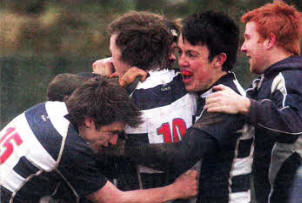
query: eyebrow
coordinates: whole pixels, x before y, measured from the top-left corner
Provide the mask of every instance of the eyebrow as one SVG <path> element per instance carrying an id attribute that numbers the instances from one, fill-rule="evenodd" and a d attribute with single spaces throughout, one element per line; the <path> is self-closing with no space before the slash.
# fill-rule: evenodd
<path id="1" fill-rule="evenodd" d="M 115 134 L 120 134 L 124 132 L 119 130 L 113 130 L 115 131 L 110 131 L 110 133 Z"/>

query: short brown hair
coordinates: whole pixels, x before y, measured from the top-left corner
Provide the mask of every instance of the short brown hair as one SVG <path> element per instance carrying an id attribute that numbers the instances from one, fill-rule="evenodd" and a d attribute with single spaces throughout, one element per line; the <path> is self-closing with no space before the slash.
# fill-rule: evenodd
<path id="1" fill-rule="evenodd" d="M 241 22 L 246 23 L 252 21 L 256 23 L 258 32 L 263 39 L 267 38 L 270 33 L 272 33 L 276 36 L 277 40 L 277 45 L 282 47 L 289 52 L 299 56 L 300 52 L 300 44 L 299 44 L 302 34 L 302 16 L 300 12 L 295 8 L 281 1 L 275 1 L 277 2 L 265 4 L 264 6 L 260 7 L 248 12 L 241 17 Z"/>
<path id="2" fill-rule="evenodd" d="M 67 99 L 77 87 L 78 87 L 87 80 L 91 78 L 96 76 L 95 74 L 87 72 L 83 72 L 81 73 L 76 74 L 70 73 L 63 73 L 56 75 L 52 81 L 48 84 L 47 91 L 47 100 L 50 101 L 63 101 Z"/>
<path id="3" fill-rule="evenodd" d="M 140 114 L 139 110 L 134 103 L 129 97 L 127 91 L 118 85 L 115 81 L 98 77 L 96 77 L 85 82 L 78 88 L 77 88 L 67 100 L 66 102 L 67 108 L 69 113 L 67 117 L 74 126 L 79 127 L 83 125 L 86 118 L 91 118 L 94 120 L 96 128 L 98 129 L 102 126 L 111 124 L 115 122 L 121 122 L 128 125 L 132 127 L 136 127 L 141 121 Z"/>
<path id="4" fill-rule="evenodd" d="M 147 12 L 140 12 L 132 11 L 123 15 L 112 22 L 108 27 L 108 31 L 110 35 L 117 34 L 116 45 L 120 48 L 121 52 L 121 60 L 125 62 L 131 66 L 136 66 L 140 68 L 145 70 L 149 70 L 157 68 L 166 68 L 168 61 L 173 37 L 170 31 L 164 22 L 164 18 L 161 16 L 153 13 Z"/>

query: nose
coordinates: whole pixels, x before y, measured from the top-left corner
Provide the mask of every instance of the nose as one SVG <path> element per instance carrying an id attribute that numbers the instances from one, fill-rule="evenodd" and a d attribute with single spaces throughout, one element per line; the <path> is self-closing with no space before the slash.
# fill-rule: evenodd
<path id="1" fill-rule="evenodd" d="M 118 134 L 114 134 L 113 136 L 109 141 L 110 144 L 115 145 L 117 142 L 118 138 Z"/>
<path id="2" fill-rule="evenodd" d="M 179 55 L 178 59 L 178 63 L 179 67 L 187 67 L 189 64 L 187 60 L 185 58 L 183 54 Z"/>
<path id="3" fill-rule="evenodd" d="M 241 47 L 241 52 L 244 52 L 245 54 L 246 50 L 246 46 L 245 42 L 244 42 Z"/>
<path id="4" fill-rule="evenodd" d="M 176 59 L 176 57 L 174 53 L 172 52 L 169 57 L 170 62 L 171 61 L 175 61 Z"/>

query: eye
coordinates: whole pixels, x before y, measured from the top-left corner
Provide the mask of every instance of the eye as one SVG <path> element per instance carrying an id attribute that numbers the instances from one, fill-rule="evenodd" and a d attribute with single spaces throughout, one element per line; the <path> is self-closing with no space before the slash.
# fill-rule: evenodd
<path id="1" fill-rule="evenodd" d="M 198 56 L 199 55 L 193 52 L 189 51 L 187 53 L 186 51 L 186 55 L 190 58 L 194 58 Z"/>

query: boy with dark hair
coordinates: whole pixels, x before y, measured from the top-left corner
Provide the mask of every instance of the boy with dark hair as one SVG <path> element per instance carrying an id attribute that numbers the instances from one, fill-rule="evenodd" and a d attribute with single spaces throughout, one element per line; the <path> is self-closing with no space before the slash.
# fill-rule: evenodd
<path id="1" fill-rule="evenodd" d="M 245 40 L 240 50 L 245 53 L 249 59 L 250 72 L 262 75 L 253 81 L 252 87 L 247 90 L 248 98 L 240 96 L 228 88 L 222 86 L 214 87 L 218 92 L 210 96 L 207 101 L 206 109 L 211 112 L 222 112 L 243 115 L 247 121 L 256 127 L 255 138 L 255 151 L 253 169 L 254 182 L 257 202 L 288 202 L 290 190 L 294 178 L 295 172 L 302 160 L 302 108 L 301 104 L 302 98 L 301 82 L 302 74 L 302 57 L 297 55 L 300 54 L 300 42 L 302 35 L 302 20 L 301 13 L 297 11 L 294 7 L 286 4 L 281 1 L 276 1 L 248 12 L 242 16 L 241 21 L 246 24 L 244 36 Z"/>
<path id="2" fill-rule="evenodd" d="M 121 77 L 134 65 L 148 72 L 149 76 L 144 82 L 137 82 L 131 92 L 131 97 L 142 112 L 143 122 L 139 127 L 135 128 L 127 127 L 125 131 L 128 143 L 138 142 L 142 144 L 153 143 L 165 143 L 178 142 L 185 135 L 186 129 L 192 125 L 193 121 L 193 116 L 196 110 L 196 96 L 187 92 L 182 82 L 181 74 L 169 68 L 176 59 L 172 57 L 171 48 L 173 40 L 177 31 L 172 32 L 167 26 L 167 22 L 162 16 L 148 12 L 138 12 L 132 11 L 123 15 L 115 20 L 109 25 L 108 30 L 110 34 L 110 50 L 112 54 L 112 64 L 115 69 L 115 73 Z M 130 169 L 125 173 L 121 173 L 118 182 L 119 187 L 125 189 L 149 188 L 164 185 L 174 179 L 174 174 L 169 174 L 169 178 L 165 172 L 139 165 L 136 170 L 134 163 L 130 165 L 128 161 L 121 163 L 123 169 Z M 172 29 L 178 29 L 175 25 Z M 135 171 L 138 170 L 138 175 Z"/>
<path id="3" fill-rule="evenodd" d="M 232 19 L 221 13 L 209 11 L 202 13 L 197 13 L 185 19 L 181 33 L 178 42 L 179 53 L 178 62 L 186 90 L 191 92 L 195 92 L 199 94 L 197 120 L 193 127 L 189 129 L 181 142 L 170 144 L 155 144 L 136 147 L 126 145 L 125 154 L 136 161 L 159 169 L 176 171 L 180 173 L 191 167 L 199 160 L 201 160 L 199 183 L 199 192 L 197 202 L 204 202 L 208 203 L 217 202 L 250 202 L 250 178 L 252 158 L 253 131 L 245 122 L 244 117 L 238 114 L 234 115 L 209 113 L 203 109 L 206 97 L 214 91 L 212 87 L 218 84 L 223 84 L 229 87 L 238 93 L 244 95 L 244 91 L 236 79 L 234 74 L 230 72 L 236 60 L 236 53 L 239 41 L 239 29 Z"/>
<path id="4" fill-rule="evenodd" d="M 41 197 L 49 195 L 54 195 L 59 187 L 68 187 L 74 197 L 65 197 L 70 202 L 76 202 L 83 196 L 94 202 L 164 202 L 176 198 L 187 197 L 196 194 L 196 172 L 189 172 L 181 177 L 172 184 L 166 187 L 146 190 L 123 192 L 119 190 L 102 175 L 96 165 L 94 153 L 103 147 L 116 144 L 119 134 L 123 132 L 125 124 L 134 127 L 140 123 L 140 112 L 133 102 L 129 98 L 127 92 L 118 85 L 106 79 L 95 78 L 86 82 L 74 91 L 66 102 L 47 102 L 36 105 L 15 118 L 0 132 L 0 146 L 2 150 L 0 155 L 0 195 L 2 203 L 13 202 L 38 202 Z"/>

